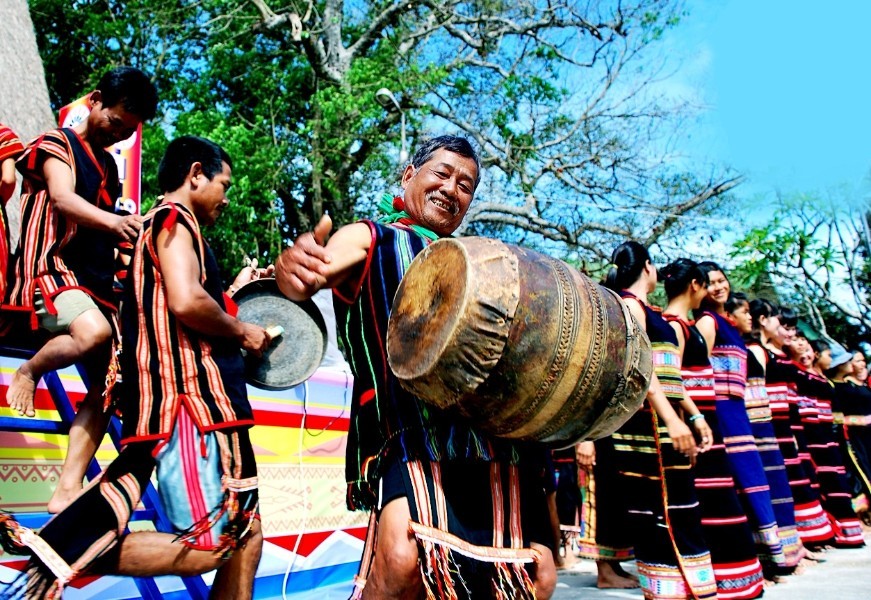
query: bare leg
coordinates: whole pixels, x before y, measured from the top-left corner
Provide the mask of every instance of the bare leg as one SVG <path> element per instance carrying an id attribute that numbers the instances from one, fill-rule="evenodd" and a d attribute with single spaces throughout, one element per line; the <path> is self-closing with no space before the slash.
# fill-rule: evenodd
<path id="1" fill-rule="evenodd" d="M 218 570 L 211 592 L 210 597 L 218 600 L 226 598 L 231 598 L 235 600 L 248 600 L 252 597 L 255 575 L 261 556 L 263 540 L 260 521 L 256 519 L 252 524 L 251 532 L 240 545 L 229 560 Z"/>
<path id="2" fill-rule="evenodd" d="M 252 584 L 262 548 L 262 536 L 259 520 L 254 520 L 251 530 L 232 557 L 226 561 L 212 551 L 196 550 L 174 541 L 175 534 L 154 532 L 134 532 L 123 537 L 110 562 L 95 563 L 94 570 L 103 574 L 113 574 L 137 577 L 148 577 L 171 574 L 184 577 L 196 576 L 215 569 L 219 570 L 214 583 L 212 596 L 239 599 L 251 598 Z M 238 595 L 225 590 L 229 587 L 237 591 Z M 221 589 L 226 591 L 221 595 Z M 232 581 L 235 576 L 238 580 Z"/>
<path id="3" fill-rule="evenodd" d="M 564 568 L 566 562 L 561 553 L 562 545 L 562 536 L 560 528 L 559 518 L 556 503 L 556 491 L 552 491 L 547 494 L 546 499 L 554 543 L 553 559 L 556 569 Z"/>
<path id="4" fill-rule="evenodd" d="M 597 587 L 604 589 L 631 589 L 640 587 L 637 579 L 633 578 L 620 567 L 619 563 L 597 559 L 596 563 L 598 575 L 597 578 Z"/>
<path id="5" fill-rule="evenodd" d="M 370 574 L 363 592 L 363 600 L 414 600 L 421 597 L 423 590 L 423 584 L 418 566 L 419 554 L 416 540 L 410 531 L 408 524 L 411 517 L 408 501 L 403 497 L 389 502 L 382 510 L 378 520 L 378 535 Z"/>
<path id="6" fill-rule="evenodd" d="M 98 309 L 91 309 L 78 316 L 72 323 L 68 334 L 63 334 L 53 337 L 16 371 L 7 390 L 6 400 L 11 408 L 26 416 L 35 416 L 33 401 L 37 382 L 47 372 L 71 365 L 91 351 L 108 342 L 111 336 L 111 328 L 108 322 Z"/>
<path id="7" fill-rule="evenodd" d="M 70 428 L 68 447 L 57 486 L 47 505 L 48 512 L 57 513 L 67 507 L 81 492 L 86 471 L 99 446 L 106 431 L 111 415 L 103 410 L 102 383 L 98 386 L 92 386 L 80 407 Z"/>
<path id="8" fill-rule="evenodd" d="M 541 558 L 535 567 L 533 577 L 533 582 L 536 592 L 536 598 L 539 600 L 548 600 L 553 595 L 557 581 L 556 569 L 550 549 L 542 545 L 535 543 L 531 543 L 530 547 L 541 554 Z"/>
<path id="9" fill-rule="evenodd" d="M 107 344 L 83 357 L 89 382 L 89 389 L 70 428 L 67 452 L 57 487 L 48 503 L 47 510 L 51 513 L 60 512 L 76 498 L 82 489 L 82 483 L 88 467 L 96 452 L 105 434 L 111 415 L 104 410 L 104 399 L 102 395 L 105 388 L 105 379 L 111 347 Z M 79 324 L 77 318 L 72 325 Z"/>
<path id="10" fill-rule="evenodd" d="M 82 481 L 90 463 L 106 432 L 111 415 L 103 410 L 103 391 L 105 387 L 106 372 L 109 362 L 111 346 L 107 341 L 100 346 L 89 349 L 75 360 L 83 361 L 88 380 L 88 390 L 70 427 L 69 440 L 63 466 L 57 486 L 48 502 L 48 513 L 58 513 L 68 506 L 82 490 Z M 76 331 L 76 335 L 82 336 L 82 326 L 93 327 L 96 324 L 82 318 L 98 317 L 102 320 L 111 336 L 109 324 L 98 310 L 91 310 L 83 313 L 74 320 L 70 331 Z"/>

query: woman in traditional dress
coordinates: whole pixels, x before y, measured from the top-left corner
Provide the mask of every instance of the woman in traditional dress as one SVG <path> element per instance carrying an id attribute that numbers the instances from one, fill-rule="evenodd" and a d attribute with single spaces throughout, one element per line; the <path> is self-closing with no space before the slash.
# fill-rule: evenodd
<path id="1" fill-rule="evenodd" d="M 679 259 L 659 270 L 669 302 L 662 316 L 672 325 L 682 354 L 681 373 L 688 398 L 693 401 L 712 431 L 713 445 L 709 451 L 698 456 L 694 468 L 695 486 L 701 508 L 703 533 L 710 550 L 720 599 L 746 599 L 761 596 L 763 589 L 763 569 L 757 556 L 752 530 L 738 495 L 727 456 L 716 408 L 717 400 L 714 387 L 714 371 L 709 358 L 706 342 L 689 317 L 690 311 L 697 309 L 707 294 L 707 278 L 696 262 L 688 259 Z"/>
<path id="2" fill-rule="evenodd" d="M 714 262 L 704 262 L 699 264 L 708 277 L 707 295 L 698 314 L 696 325 L 706 341 L 715 376 L 716 407 L 729 461 L 757 543 L 757 553 L 763 564 L 772 569 L 785 566 L 786 562 L 773 509 L 768 482 L 745 407 L 745 392 L 747 373 L 747 350 L 742 336 L 724 308 L 732 288 L 722 268 Z"/>
<path id="3" fill-rule="evenodd" d="M 828 515 L 834 531 L 834 543 L 840 547 L 864 547 L 864 539 L 860 522 L 852 505 L 844 458 L 834 432 L 832 408 L 833 387 L 825 375 L 831 370 L 845 364 L 852 370 L 852 355 L 838 345 L 833 345 L 821 339 L 810 342 L 815 354 L 814 371 L 799 371 L 803 377 L 798 384 L 799 394 L 807 399 L 812 408 L 806 412 L 802 410 L 802 415 L 807 445 L 819 484 L 821 504 Z"/>
<path id="4" fill-rule="evenodd" d="M 818 492 L 812 487 L 811 474 L 807 473 L 799 455 L 796 432 L 802 429 L 795 383 L 798 365 L 785 354 L 786 343 L 789 333 L 781 324 L 779 309 L 766 299 L 756 299 L 749 304 L 754 330 L 758 332 L 760 345 L 765 351 L 765 371 L 766 385 L 772 416 L 772 423 L 780 451 L 784 461 L 794 504 L 795 520 L 800 538 L 805 547 L 813 548 L 822 546 L 833 538 L 833 530 L 820 503 Z M 813 559 L 813 555 L 809 553 L 805 557 Z"/>
<path id="5" fill-rule="evenodd" d="M 852 361 L 836 368 L 832 376 L 835 388 L 833 410 L 836 429 L 845 458 L 847 468 L 853 507 L 859 517 L 866 525 L 871 526 L 871 514 L 869 514 L 869 501 L 871 501 L 871 389 L 866 385 L 867 371 L 864 354 L 860 352 L 856 352 Z"/>
<path id="6" fill-rule="evenodd" d="M 868 373 L 866 358 L 862 351 L 855 351 L 853 355 L 852 366 L 853 366 L 852 373 L 846 379 L 858 385 L 867 385 Z"/>
<path id="7" fill-rule="evenodd" d="M 772 420 L 772 412 L 766 385 L 766 366 L 769 358 L 761 344 L 758 322 L 745 295 L 740 293 L 732 293 L 726 303 L 725 308 L 744 338 L 748 350 L 747 359 L 747 383 L 745 389 L 745 407 L 758 451 L 764 467 L 785 560 L 784 564 L 773 569 L 775 575 L 793 573 L 806 553 L 798 533 L 793 499 L 784 459 L 779 447 Z"/>
<path id="8" fill-rule="evenodd" d="M 605 284 L 622 295 L 630 311 L 650 338 L 654 370 L 645 403 L 613 436 L 617 472 L 621 475 L 621 488 L 625 494 L 642 590 L 646 598 L 666 599 L 715 598 L 717 591 L 710 555 L 701 530 L 701 517 L 690 466 L 692 458 L 701 450 L 708 448 L 712 441 L 710 430 L 696 407 L 686 399 L 680 373 L 680 356 L 675 333 L 659 312 L 648 304 L 647 297 L 656 287 L 657 274 L 646 248 L 631 240 L 618 246 L 612 254 L 612 265 Z M 679 415 L 681 409 L 686 411 L 699 438 L 698 445 L 690 428 Z"/>
<path id="9" fill-rule="evenodd" d="M 597 587 L 603 589 L 627 589 L 640 587 L 638 578 L 621 567 L 621 561 L 633 560 L 632 534 L 626 519 L 627 507 L 620 480 L 615 464 L 613 439 L 609 436 L 595 441 L 584 441 L 571 448 L 554 452 L 554 459 L 559 473 L 557 502 L 560 522 L 564 531 L 570 532 L 567 553 L 573 549 L 577 557 L 595 560 L 597 569 Z"/>

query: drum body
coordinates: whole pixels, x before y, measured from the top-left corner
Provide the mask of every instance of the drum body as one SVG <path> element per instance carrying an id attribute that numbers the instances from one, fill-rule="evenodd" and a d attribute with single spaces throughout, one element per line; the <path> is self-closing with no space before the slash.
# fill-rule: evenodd
<path id="1" fill-rule="evenodd" d="M 457 411 L 494 436 L 545 442 L 558 447 L 611 434 L 641 406 L 652 372 L 650 342 L 618 295 L 598 285 L 567 264 L 549 256 L 491 239 L 471 237 L 439 240 L 418 255 L 406 273 L 394 299 L 387 337 L 388 360 L 401 384 L 423 400 L 442 409 Z"/>

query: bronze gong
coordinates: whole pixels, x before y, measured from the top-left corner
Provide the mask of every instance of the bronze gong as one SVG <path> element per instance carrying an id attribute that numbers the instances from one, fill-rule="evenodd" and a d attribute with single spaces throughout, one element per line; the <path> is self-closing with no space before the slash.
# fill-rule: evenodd
<path id="1" fill-rule="evenodd" d="M 280 335 L 274 337 L 268 349 L 259 357 L 250 354 L 246 355 L 246 381 L 256 387 L 269 390 L 283 390 L 298 385 L 310 377 L 320 365 L 327 348 L 327 330 L 323 317 L 314 302 L 310 300 L 299 302 L 291 300 L 282 294 L 273 278 L 254 280 L 239 288 L 233 297 L 239 309 L 237 317 L 242 321 L 255 324 L 277 333 L 280 327 Z"/>

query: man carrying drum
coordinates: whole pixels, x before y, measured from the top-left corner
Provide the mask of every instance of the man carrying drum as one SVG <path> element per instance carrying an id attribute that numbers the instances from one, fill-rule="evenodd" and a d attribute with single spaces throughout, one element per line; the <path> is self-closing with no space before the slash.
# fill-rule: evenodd
<path id="1" fill-rule="evenodd" d="M 348 350 L 355 381 L 346 463 L 348 509 L 373 512 L 355 594 L 357 598 L 396 598 L 445 597 L 550 598 L 556 583 L 551 534 L 542 476 L 542 447 L 489 437 L 456 415 L 434 408 L 401 387 L 387 363 L 386 338 L 393 297 L 412 259 L 435 239 L 453 234 L 469 209 L 480 177 L 480 162 L 469 141 L 459 137 L 441 136 L 422 144 L 402 175 L 403 197 L 381 202 L 390 214 L 378 223 L 364 220 L 341 228 L 327 241 L 332 221 L 325 215 L 312 233 L 303 234 L 276 262 L 276 277 L 281 291 L 293 300 L 307 299 L 321 288 L 333 288 L 339 331 Z"/>

